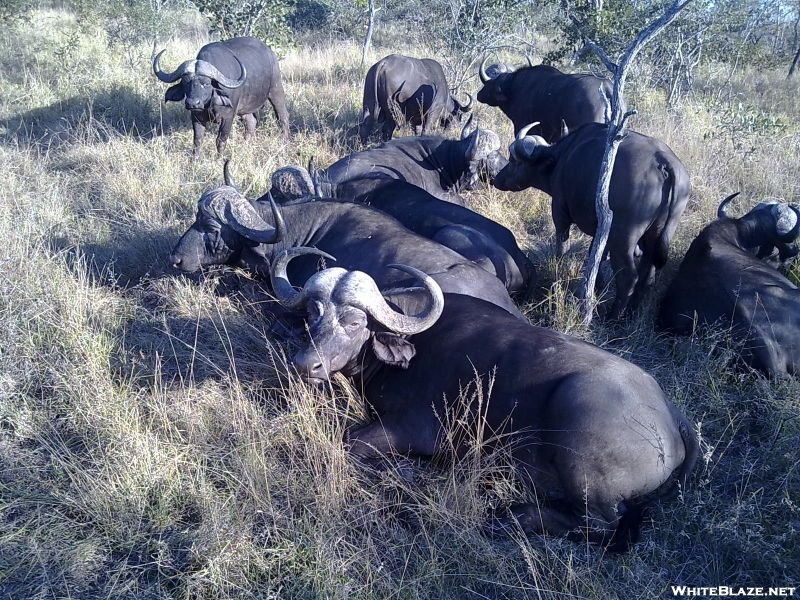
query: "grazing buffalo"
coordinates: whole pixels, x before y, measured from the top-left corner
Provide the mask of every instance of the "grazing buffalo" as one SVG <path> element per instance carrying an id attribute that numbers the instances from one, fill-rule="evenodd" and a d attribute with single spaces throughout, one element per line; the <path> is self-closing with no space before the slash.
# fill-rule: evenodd
<path id="1" fill-rule="evenodd" d="M 706 226 L 692 243 L 660 306 L 658 325 L 661 329 L 690 336 L 698 324 L 715 324 L 730 329 L 733 338 L 742 344 L 742 355 L 747 363 L 769 375 L 783 377 L 800 373 L 800 290 L 773 267 L 758 258 L 757 253 L 777 247 L 785 254 L 797 252 L 789 246 L 800 237 L 800 208 L 783 203 L 761 203 L 741 218 L 728 218 L 727 205 L 735 194 L 723 200 L 718 213 L 718 219 Z"/>
<path id="2" fill-rule="evenodd" d="M 212 265 L 238 265 L 267 277 L 274 257 L 285 248 L 301 245 L 313 245 L 321 250 L 335 255 L 342 266 L 367 272 L 383 286 L 407 285 L 414 281 L 385 268 L 387 263 L 404 262 L 429 273 L 444 290 L 476 296 L 501 306 L 518 317 L 523 318 L 500 280 L 453 250 L 408 230 L 392 217 L 370 207 L 359 204 L 311 199 L 278 207 L 271 201 L 249 201 L 231 184 L 206 191 L 199 200 L 196 220 L 173 249 L 170 260 L 173 265 L 185 272 L 193 272 Z M 318 259 L 297 261 L 296 278 L 309 278 L 318 268 Z"/>
<path id="3" fill-rule="evenodd" d="M 553 67 L 544 65 L 525 67 L 509 72 L 505 65 L 495 67 L 494 72 L 488 72 L 485 58 L 479 71 L 483 87 L 476 96 L 479 102 L 498 107 L 512 120 L 516 134 L 529 123 L 539 122 L 539 127 L 536 131 L 548 142 L 557 141 L 561 136 L 562 120 L 570 130 L 587 123 L 605 123 L 606 103 L 601 93 L 610 101 L 613 91 L 610 81 L 587 74 L 566 74 Z"/>
<path id="4" fill-rule="evenodd" d="M 513 234 L 505 227 L 465 207 L 437 199 L 421 188 L 402 181 L 375 177 L 352 180 L 330 189 L 332 197 L 369 205 L 394 217 L 408 229 L 457 251 L 503 281 L 510 293 L 527 291 L 535 278 L 535 267 L 518 246 Z M 273 188 L 279 187 L 282 197 L 291 199 L 314 194 L 314 178 L 302 167 L 293 166 L 281 169 L 273 175 Z"/>
<path id="5" fill-rule="evenodd" d="M 690 191 L 689 176 L 683 164 L 664 143 L 656 139 L 629 130 L 619 146 L 611 179 L 608 199 L 613 219 L 606 248 L 615 277 L 616 295 L 609 317 L 617 319 L 627 308 L 635 309 L 645 290 L 652 282 L 656 270 L 666 265 L 669 244 L 689 199 Z M 600 169 L 608 131 L 606 125 L 591 123 L 579 128 L 552 146 L 539 136 L 526 136 L 525 128 L 510 147 L 511 161 L 496 177 L 494 183 L 498 189 L 512 191 L 534 187 L 552 195 L 552 214 L 556 232 L 558 254 L 562 256 L 569 246 L 569 231 L 573 222 L 586 234 L 594 236 L 597 226 L 595 201 Z"/>
<path id="6" fill-rule="evenodd" d="M 466 439 L 491 447 L 501 442 L 511 448 L 516 464 L 536 493 L 537 503 L 512 506 L 511 511 L 527 533 L 565 535 L 577 540 L 610 544 L 613 550 L 623 550 L 638 537 L 639 522 L 647 502 L 674 496 L 678 490 L 672 476 L 684 487 L 698 455 L 698 442 L 692 425 L 665 396 L 655 379 L 638 367 L 591 344 L 551 330 L 533 326 L 484 301 L 457 294 L 444 293 L 426 274 L 398 265 L 394 267 L 417 275 L 424 289 L 386 291 L 385 298 L 367 274 L 337 268 L 326 269 L 307 281 L 301 292 L 294 291 L 286 275 L 286 262 L 295 254 L 314 250 L 299 247 L 277 259 L 272 272 L 273 287 L 284 306 L 297 310 L 307 307 L 311 339 L 293 359 L 297 370 L 308 382 L 323 382 L 337 370 L 353 378 L 377 417 L 373 422 L 349 432 L 347 440 L 351 453 L 371 462 L 393 452 L 430 457 L 448 448 L 442 419 L 449 415 L 465 429 Z M 454 448 L 458 457 L 468 449 L 467 444 Z"/>
<path id="7" fill-rule="evenodd" d="M 320 192 L 326 196 L 331 196 L 330 190 L 349 181 L 366 177 L 376 177 L 406 181 L 424 189 L 437 198 L 463 205 L 463 199 L 458 195 L 461 190 L 469 190 L 479 188 L 481 180 L 490 181 L 508 162 L 500 151 L 500 139 L 494 132 L 479 128 L 469 133 L 469 122 L 462 131 L 461 140 L 456 140 L 433 136 L 407 137 L 388 141 L 375 148 L 350 154 L 319 173 Z"/>
<path id="8" fill-rule="evenodd" d="M 249 139 L 254 131 L 257 122 L 256 113 L 269 99 L 285 137 L 289 135 L 289 124 L 284 91 L 277 59 L 272 50 L 258 39 L 250 37 L 240 37 L 208 44 L 201 48 L 196 58 L 183 63 L 172 73 L 164 73 L 160 67 L 160 58 L 166 50 L 162 50 L 153 61 L 154 74 L 163 82 L 172 83 L 180 79 L 179 83 L 169 88 L 165 94 L 165 101 L 185 101 L 185 107 L 190 111 L 194 133 L 193 156 L 198 159 L 205 130 L 211 122 L 220 124 L 216 143 L 218 153 L 222 155 L 236 115 L 240 116 L 245 126 L 245 139 Z"/>
<path id="9" fill-rule="evenodd" d="M 396 128 L 404 121 L 413 126 L 416 135 L 428 135 L 438 122 L 446 129 L 454 121 L 459 121 L 472 107 L 472 97 L 464 106 L 450 93 L 442 66 L 433 59 L 418 59 L 396 54 L 392 54 L 375 63 L 368 71 L 365 81 L 362 118 L 359 128 L 359 132 L 362 143 L 366 143 L 375 122 L 382 122 L 382 141 L 390 140 Z"/>

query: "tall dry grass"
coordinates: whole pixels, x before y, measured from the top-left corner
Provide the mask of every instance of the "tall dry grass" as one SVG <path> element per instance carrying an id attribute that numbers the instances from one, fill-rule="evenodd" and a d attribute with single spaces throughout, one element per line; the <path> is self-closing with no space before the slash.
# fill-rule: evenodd
<path id="1" fill-rule="evenodd" d="M 0 598 L 669 598 L 671 585 L 795 585 L 800 572 L 799 383 L 770 381 L 740 366 L 723 332 L 673 340 L 651 330 L 657 297 L 696 232 L 712 217 L 719 197 L 741 188 L 741 211 L 765 195 L 795 200 L 798 159 L 797 86 L 777 73 L 725 73 L 722 66 L 702 74 L 699 94 L 670 111 L 657 91 L 633 85 L 629 103 L 640 110 L 633 127 L 664 139 L 687 164 L 695 191 L 667 268 L 638 316 L 622 324 L 581 327 L 568 289 L 579 275 L 586 242 L 565 258 L 554 258 L 548 199 L 536 191 L 508 195 L 491 189 L 469 195 L 471 206 L 510 227 L 539 268 L 539 290 L 524 309 L 533 321 L 594 341 L 646 368 L 699 428 L 704 456 L 683 499 L 660 508 L 633 552 L 620 556 L 553 538 L 490 537 L 485 526 L 490 510 L 529 496 L 501 453 L 454 464 L 396 460 L 380 471 L 367 470 L 346 456 L 341 440 L 347 425 L 370 418 L 357 395 L 342 378 L 323 391 L 309 388 L 288 367 L 296 340 L 273 336 L 264 284 L 234 270 L 181 277 L 166 264 L 169 250 L 190 220 L 200 192 L 221 182 L 221 166 L 208 137 L 200 161 L 190 161 L 191 130 L 183 107 L 162 105 L 164 87 L 150 74 L 149 47 L 110 51 L 101 29 L 80 23 L 64 10 L 42 10 L 18 29 L 0 32 L 0 160 L 6 172 L 0 191 L 0 221 L 4 235 L 0 264 Z M 315 158 L 323 166 L 356 148 L 352 134 L 360 107 L 362 77 L 358 44 L 325 42 L 291 53 L 282 62 L 294 136 L 282 141 L 268 113 L 247 145 L 237 127 L 228 146 L 237 179 L 254 196 L 264 191 L 274 168 Z M 170 66 L 192 55 L 204 40 L 194 34 L 170 40 L 164 60 Z M 478 106 L 477 118 L 511 142 L 511 126 L 496 109 Z M 373 58 L 402 48 L 381 46 L 378 38 Z M 752 117 L 763 113 L 781 118 L 779 125 Z"/>

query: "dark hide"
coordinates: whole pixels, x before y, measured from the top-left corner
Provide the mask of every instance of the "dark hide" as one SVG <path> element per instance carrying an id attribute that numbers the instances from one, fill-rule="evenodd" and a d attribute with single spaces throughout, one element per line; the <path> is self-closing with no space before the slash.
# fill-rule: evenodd
<path id="1" fill-rule="evenodd" d="M 635 309 L 646 289 L 652 283 L 656 270 L 666 265 L 669 244 L 690 197 L 690 180 L 684 165 L 664 143 L 656 139 L 628 130 L 618 149 L 609 189 L 609 205 L 614 215 L 606 248 L 615 277 L 616 296 L 610 312 L 611 319 L 620 316 L 627 308 Z M 502 190 L 517 191 L 533 186 L 552 196 L 552 215 L 555 226 L 559 255 L 569 248 L 569 229 L 574 222 L 584 234 L 594 235 L 597 227 L 595 200 L 601 162 L 606 142 L 607 126 L 593 123 L 583 126 L 552 146 L 540 144 L 527 154 L 522 150 L 530 138 L 513 142 L 512 162 L 495 177 L 495 186 Z"/>
<path id="2" fill-rule="evenodd" d="M 224 75 L 232 79 L 238 79 L 241 75 L 240 62 L 246 69 L 246 78 L 244 84 L 236 88 L 227 88 L 207 76 L 191 73 L 184 74 L 179 83 L 169 88 L 165 95 L 165 101 L 183 101 L 190 112 L 194 132 L 193 157 L 198 158 L 205 129 L 212 123 L 220 124 L 216 144 L 219 155 L 223 152 L 236 116 L 240 116 L 245 126 L 245 139 L 249 139 L 255 129 L 257 121 L 256 113 L 269 100 L 284 136 L 289 136 L 289 121 L 285 103 L 285 95 L 277 58 L 271 49 L 260 40 L 252 37 L 239 37 L 202 46 L 196 58 L 210 63 Z"/>
<path id="3" fill-rule="evenodd" d="M 318 200 L 308 200 L 280 207 L 287 227 L 283 239 L 275 244 L 261 244 L 245 237 L 202 211 L 198 211 L 197 219 L 177 243 L 170 258 L 172 264 L 185 272 L 193 272 L 209 266 L 225 264 L 242 266 L 258 274 L 268 276 L 270 267 L 276 255 L 284 249 L 297 246 L 312 246 L 334 256 L 337 260 L 334 266 L 360 270 L 372 276 L 382 288 L 413 285 L 415 280 L 402 272 L 387 268 L 387 264 L 400 263 L 415 267 L 431 275 L 444 290 L 476 296 L 498 305 L 522 319 L 502 282 L 479 266 L 447 247 L 410 231 L 392 217 L 376 209 L 358 204 Z M 318 269 L 320 260 L 314 256 L 304 256 L 292 261 L 288 271 L 293 280 L 305 281 Z M 268 202 L 249 201 L 263 221 L 274 227 L 274 220 Z"/>
<path id="4" fill-rule="evenodd" d="M 519 69 L 509 73 L 499 73 L 495 78 L 484 81 L 484 86 L 476 96 L 478 101 L 501 109 L 512 121 L 516 135 L 524 126 L 538 121 L 541 125 L 531 130 L 532 134 L 539 134 L 550 143 L 560 139 L 562 119 L 571 131 L 587 123 L 605 123 L 605 104 L 599 90 L 610 100 L 613 91 L 611 81 L 586 74 L 566 74 L 551 66 L 540 65 Z"/>
<path id="5" fill-rule="evenodd" d="M 446 129 L 453 121 L 458 122 L 463 114 L 470 110 L 470 105 L 463 106 L 450 93 L 441 64 L 432 59 L 419 59 L 394 54 L 386 57 L 372 66 L 366 76 L 363 100 L 363 109 L 359 132 L 362 143 L 366 143 L 375 122 L 382 123 L 382 141 L 390 140 L 396 128 L 404 121 L 413 126 L 416 135 L 428 135 L 436 124 L 441 123 Z"/>
<path id="6" fill-rule="evenodd" d="M 299 373 L 314 382 L 326 379 L 334 356 L 344 374 L 355 377 L 355 386 L 375 411 L 376 420 L 350 432 L 346 440 L 352 453 L 370 462 L 393 452 L 431 457 L 449 451 L 441 423 L 450 415 L 468 442 L 456 448 L 456 457 L 483 442 L 488 450 L 500 443 L 509 446 L 522 476 L 534 488 L 538 503 L 513 506 L 511 511 L 527 533 L 565 535 L 573 539 L 611 544 L 612 549 L 622 550 L 635 538 L 644 498 L 670 498 L 678 492 L 672 475 L 684 486 L 699 452 L 693 426 L 664 395 L 657 382 L 640 368 L 593 345 L 551 330 L 532 326 L 486 302 L 457 294 L 444 294 L 444 313 L 430 329 L 406 338 L 390 333 L 363 313 L 357 320 L 356 308 L 313 296 L 309 304 L 311 342 L 294 357 Z M 398 292 L 386 298 L 408 316 L 420 313 L 426 301 L 421 293 Z M 624 539 L 612 538 L 618 526 L 626 530 Z M 363 334 L 359 328 L 368 327 L 370 335 Z"/>
<path id="7" fill-rule="evenodd" d="M 800 290 L 777 270 L 757 257 L 754 251 L 762 247 L 785 247 L 798 236 L 796 231 L 781 239 L 777 235 L 775 222 L 770 213 L 770 205 L 762 205 L 739 219 L 724 218 L 708 224 L 692 243 L 674 279 L 661 302 L 658 320 L 658 328 L 684 335 L 692 335 L 699 324 L 713 324 L 728 330 L 741 347 L 744 360 L 753 367 L 771 376 L 784 377 L 797 374 L 800 367 Z"/>
<path id="8" fill-rule="evenodd" d="M 499 150 L 499 138 L 491 131 L 478 129 L 460 141 L 432 136 L 408 137 L 389 141 L 376 148 L 352 154 L 339 160 L 318 175 L 322 193 L 329 197 L 332 189 L 355 179 L 374 177 L 400 180 L 416 185 L 439 199 L 463 205 L 463 199 L 457 194 L 462 190 L 478 189 L 481 179 L 489 181 L 508 163 Z"/>
<path id="9" fill-rule="evenodd" d="M 517 244 L 513 234 L 505 227 L 465 207 L 439 200 L 416 186 L 402 181 L 367 178 L 347 182 L 336 190 L 336 197 L 370 205 L 394 217 L 410 230 L 453 249 L 466 258 L 478 264 L 504 282 L 509 292 L 525 292 L 535 280 L 535 268 Z"/>

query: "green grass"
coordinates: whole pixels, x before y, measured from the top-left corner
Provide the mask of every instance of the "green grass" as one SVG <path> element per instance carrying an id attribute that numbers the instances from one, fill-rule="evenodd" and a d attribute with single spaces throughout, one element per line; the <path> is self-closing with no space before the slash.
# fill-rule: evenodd
<path id="1" fill-rule="evenodd" d="M 5 174 L 0 191 L 0 222 L 5 233 L 0 266 L 0 598 L 670 598 L 669 585 L 796 585 L 800 566 L 800 384 L 770 381 L 740 365 L 724 333 L 705 332 L 677 340 L 652 331 L 657 299 L 696 232 L 713 217 L 719 199 L 737 189 L 744 193 L 733 209 L 743 211 L 764 197 L 797 199 L 797 83 L 771 72 L 726 74 L 721 66 L 699 75 L 699 93 L 671 111 L 664 107 L 663 95 L 632 82 L 628 103 L 641 111 L 631 126 L 665 140 L 690 169 L 694 194 L 671 251 L 672 259 L 637 317 L 616 325 L 581 326 L 571 293 L 589 245 L 577 235 L 574 253 L 555 259 L 548 198 L 535 190 L 512 194 L 489 190 L 469 194 L 470 206 L 510 227 L 539 269 L 539 289 L 524 310 L 531 320 L 592 341 L 648 369 L 700 431 L 703 457 L 682 499 L 659 508 L 633 552 L 620 556 L 555 538 L 489 537 L 485 527 L 489 510 L 529 496 L 503 454 L 477 455 L 458 464 L 397 461 L 384 471 L 367 471 L 348 457 L 341 441 L 347 425 L 368 419 L 365 407 L 343 378 L 324 391 L 307 387 L 290 372 L 293 343 L 272 338 L 266 308 L 271 301 L 262 283 L 234 270 L 187 278 L 170 269 L 166 256 L 193 216 L 201 192 L 222 182 L 222 167 L 208 135 L 200 161 L 190 161 L 191 129 L 183 107 L 162 104 L 164 88 L 151 74 L 148 47 L 109 51 L 102 31 L 56 9 L 36 12 L 30 23 L 0 33 L 0 158 Z M 282 62 L 293 136 L 284 142 L 267 110 L 251 143 L 245 144 L 238 125 L 228 145 L 237 180 L 253 196 L 264 192 L 275 168 L 316 158 L 323 167 L 359 146 L 352 134 L 360 111 L 362 75 L 359 43 L 325 42 L 289 54 Z M 164 65 L 172 66 L 195 52 L 203 40 L 194 34 L 169 41 Z M 494 108 L 476 106 L 477 119 L 511 142 L 511 124 Z M 718 103 L 731 94 L 748 108 L 732 110 Z M 378 38 L 371 59 L 405 48 L 381 46 Z M 754 117 L 763 113 L 782 119 L 780 129 Z M 476 92 L 477 77 L 465 89 Z"/>

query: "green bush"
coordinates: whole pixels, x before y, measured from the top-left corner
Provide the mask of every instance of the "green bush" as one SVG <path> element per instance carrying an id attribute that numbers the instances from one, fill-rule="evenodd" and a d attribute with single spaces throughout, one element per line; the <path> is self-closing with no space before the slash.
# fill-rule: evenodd
<path id="1" fill-rule="evenodd" d="M 293 4 L 293 0 L 192 0 L 196 7 L 209 21 L 212 27 L 220 31 L 224 38 L 251 35 L 259 37 L 274 48 L 287 48 L 293 46 L 292 33 L 287 20 Z"/>

